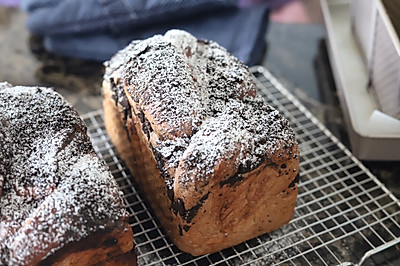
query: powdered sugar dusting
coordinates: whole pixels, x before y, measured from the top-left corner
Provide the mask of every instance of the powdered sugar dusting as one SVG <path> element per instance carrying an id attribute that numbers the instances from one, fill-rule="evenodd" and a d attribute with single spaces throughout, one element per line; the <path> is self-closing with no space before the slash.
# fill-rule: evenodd
<path id="1" fill-rule="evenodd" d="M 136 41 L 120 52 L 107 64 L 109 67 L 105 76 L 106 81 L 113 75 L 122 75 L 120 82 L 125 84 L 130 97 L 144 110 L 149 110 L 150 115 L 155 116 L 150 119 L 152 128 L 160 137 L 154 149 L 160 154 L 167 170 L 178 167 L 180 160 L 186 164 L 187 176 L 181 179 L 185 182 L 195 181 L 212 175 L 213 168 L 222 159 L 236 156 L 234 166 L 238 172 L 244 173 L 257 167 L 277 150 L 282 150 L 284 145 L 290 146 L 295 143 L 294 133 L 289 124 L 275 109 L 265 103 L 263 99 L 256 94 L 256 88 L 248 68 L 219 45 L 211 41 L 198 40 L 188 33 L 173 29 L 163 36 L 157 35 L 144 41 Z M 158 124 L 163 124 L 171 132 L 185 132 L 184 136 L 176 134 L 166 135 L 156 130 Z"/>
<path id="2" fill-rule="evenodd" d="M 185 173 L 185 177 L 181 179 L 185 183 L 190 181 L 197 182 L 201 181 L 200 179 L 213 174 L 213 169 L 224 160 L 230 161 L 234 158 L 234 164 L 230 166 L 240 173 L 247 172 L 259 166 L 268 157 L 272 156 L 275 150 L 282 148 L 278 144 L 281 140 L 288 144 L 291 140 L 291 131 L 286 120 L 281 120 L 278 112 L 263 104 L 262 100 L 258 98 L 253 98 L 242 101 L 230 100 L 228 106 L 216 117 L 209 119 L 203 123 L 199 131 L 193 135 L 187 149 L 180 159 L 186 164 L 185 169 L 192 169 Z M 196 172 L 194 176 L 191 171 Z"/>
<path id="3" fill-rule="evenodd" d="M 95 154 L 86 133 L 86 129 L 77 113 L 61 96 L 50 89 L 42 88 L 12 87 L 8 86 L 0 91 L 0 175 L 4 182 L 0 203 L 0 264 L 11 265 L 31 264 L 37 258 L 46 257 L 70 242 L 81 240 L 92 232 L 105 228 L 126 215 L 126 211 L 123 207 L 119 190 L 106 165 Z"/>

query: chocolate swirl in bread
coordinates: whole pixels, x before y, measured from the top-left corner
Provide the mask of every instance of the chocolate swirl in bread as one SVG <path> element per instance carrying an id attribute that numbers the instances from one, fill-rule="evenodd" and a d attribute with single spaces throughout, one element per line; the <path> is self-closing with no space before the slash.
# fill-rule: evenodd
<path id="1" fill-rule="evenodd" d="M 82 265 L 89 265 L 111 260 L 115 257 L 131 251 L 133 247 L 133 236 L 127 220 L 127 213 L 123 206 L 120 193 L 116 183 L 104 162 L 97 157 L 86 133 L 86 128 L 78 114 L 61 96 L 50 89 L 37 87 L 13 87 L 3 83 L 0 90 L 0 178 L 2 186 L 0 201 L 0 265 L 24 265 L 53 264 L 72 265 L 78 263 Z M 128 265 L 135 263 L 134 254 L 130 254 L 131 260 Z"/>
<path id="2" fill-rule="evenodd" d="M 285 119 L 256 93 L 256 87 L 246 66 L 214 42 L 198 40 L 186 32 L 173 30 L 163 36 L 158 35 L 146 40 L 133 42 L 117 54 L 108 62 L 103 84 L 106 127 L 112 140 L 146 195 L 165 229 L 177 246 L 187 252 L 197 255 L 216 251 L 241 242 L 257 235 L 277 228 L 291 219 L 297 195 L 297 185 L 291 182 L 296 178 L 299 161 L 299 153 L 293 130 Z"/>

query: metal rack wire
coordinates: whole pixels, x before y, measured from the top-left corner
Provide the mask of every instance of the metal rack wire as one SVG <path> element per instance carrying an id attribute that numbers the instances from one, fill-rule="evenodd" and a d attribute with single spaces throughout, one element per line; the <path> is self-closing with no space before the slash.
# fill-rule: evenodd
<path id="1" fill-rule="evenodd" d="M 197 257 L 181 252 L 167 237 L 148 204 L 139 191 L 109 138 L 104 127 L 103 114 L 101 110 L 83 115 L 96 151 L 108 164 L 125 196 L 125 203 L 130 215 L 130 223 L 134 231 L 139 265 L 269 265 L 273 264 L 292 265 L 333 265 L 362 262 L 367 262 L 371 265 L 394 264 L 400 261 L 400 201 L 374 176 L 291 94 L 266 70 L 261 67 L 251 68 L 260 93 L 268 103 L 276 108 L 289 119 L 296 133 L 301 153 L 299 193 L 294 215 L 290 223 L 273 232 L 265 234 L 235 246 L 216 253 Z"/>

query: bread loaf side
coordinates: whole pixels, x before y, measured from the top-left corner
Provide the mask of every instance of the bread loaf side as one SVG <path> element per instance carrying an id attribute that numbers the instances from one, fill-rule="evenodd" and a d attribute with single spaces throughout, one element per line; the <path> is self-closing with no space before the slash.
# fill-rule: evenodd
<path id="1" fill-rule="evenodd" d="M 92 265 L 115 261 L 124 262 L 128 265 L 136 265 L 136 259 L 133 247 L 133 234 L 128 221 L 128 214 L 123 205 L 122 196 L 114 179 L 105 163 L 96 154 L 86 132 L 86 127 L 74 108 L 52 89 L 40 87 L 23 87 L 0 83 L 0 265 Z"/>
<path id="2" fill-rule="evenodd" d="M 278 228 L 289 221 L 292 217 L 297 195 L 297 179 L 299 163 L 299 152 L 294 133 L 286 119 L 257 95 L 256 88 L 248 68 L 219 45 L 211 41 L 198 40 L 187 32 L 172 29 L 163 36 L 158 35 L 142 41 L 135 41 L 119 52 L 107 64 L 103 83 L 105 123 L 109 135 L 172 241 L 183 251 L 196 255 L 211 253 L 237 244 L 261 234 Z"/>

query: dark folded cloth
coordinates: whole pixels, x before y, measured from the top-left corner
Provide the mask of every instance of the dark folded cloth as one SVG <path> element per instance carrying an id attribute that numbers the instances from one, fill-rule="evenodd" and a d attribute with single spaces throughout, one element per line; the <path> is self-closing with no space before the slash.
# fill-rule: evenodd
<path id="1" fill-rule="evenodd" d="M 237 0 L 158 0 L 148 1 L 124 0 L 21 0 L 21 7 L 28 12 L 27 28 L 34 34 L 43 36 L 45 41 L 45 47 L 48 51 L 66 56 L 103 61 L 107 60 L 117 51 L 121 49 L 133 40 L 147 38 L 155 34 L 162 34 L 173 28 L 186 30 L 198 38 L 216 41 L 244 62 L 250 65 L 257 63 L 263 53 L 265 44 L 264 38 L 268 22 L 268 9 L 264 5 L 252 8 L 237 8 Z"/>

